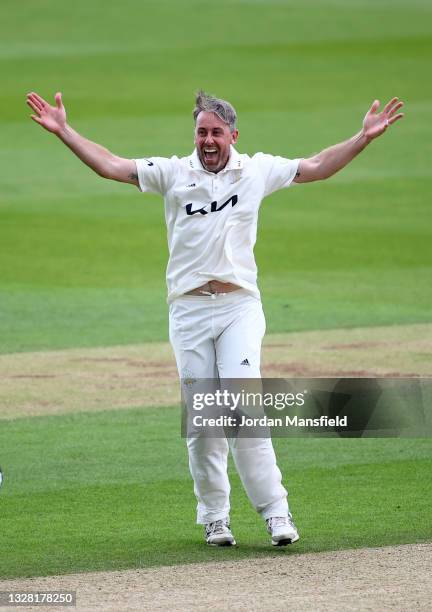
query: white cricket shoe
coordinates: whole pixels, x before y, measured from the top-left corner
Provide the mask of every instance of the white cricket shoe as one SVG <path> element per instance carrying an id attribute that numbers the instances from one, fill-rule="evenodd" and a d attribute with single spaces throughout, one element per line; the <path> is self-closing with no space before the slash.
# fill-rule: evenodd
<path id="1" fill-rule="evenodd" d="M 207 544 L 213 546 L 233 546 L 237 544 L 230 529 L 228 519 L 221 519 L 214 522 L 209 523 L 205 525 L 205 536 Z"/>
<path id="2" fill-rule="evenodd" d="M 272 540 L 271 542 L 273 546 L 283 546 L 294 543 L 299 540 L 299 535 L 296 527 L 292 519 L 292 515 L 290 513 L 288 516 L 282 517 L 272 517 L 267 520 L 267 531 L 271 534 Z"/>

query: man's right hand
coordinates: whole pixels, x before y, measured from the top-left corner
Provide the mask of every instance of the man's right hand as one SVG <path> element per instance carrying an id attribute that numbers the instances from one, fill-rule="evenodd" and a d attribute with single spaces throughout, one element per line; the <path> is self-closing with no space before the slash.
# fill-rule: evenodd
<path id="1" fill-rule="evenodd" d="M 50 132 L 59 135 L 66 125 L 66 112 L 62 102 L 62 95 L 60 92 L 56 93 L 55 98 L 56 106 L 52 106 L 35 92 L 27 93 L 27 103 L 36 114 L 30 116 L 32 119 Z"/>
<path id="2" fill-rule="evenodd" d="M 135 161 L 119 157 L 100 145 L 85 138 L 66 123 L 66 112 L 62 102 L 62 93 L 56 93 L 55 98 L 56 106 L 52 106 L 36 93 L 32 92 L 27 95 L 27 103 L 36 114 L 30 115 L 32 119 L 48 131 L 57 135 L 64 144 L 70 148 L 77 157 L 101 177 L 139 186 L 137 171 Z"/>

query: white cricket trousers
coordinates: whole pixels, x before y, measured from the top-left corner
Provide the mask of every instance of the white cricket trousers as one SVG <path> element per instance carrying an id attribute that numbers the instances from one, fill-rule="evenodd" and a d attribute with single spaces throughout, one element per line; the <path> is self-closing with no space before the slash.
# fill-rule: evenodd
<path id="1" fill-rule="evenodd" d="M 170 340 L 174 350 L 180 378 L 203 379 L 260 378 L 260 362 L 261 344 L 265 331 L 265 321 L 261 301 L 244 290 L 238 290 L 233 292 L 211 296 L 183 296 L 170 303 L 169 315 Z M 273 446 L 270 438 L 231 438 L 189 437 L 187 441 L 190 471 L 194 482 L 194 490 L 197 500 L 197 524 L 205 524 L 230 516 L 230 485 L 227 473 L 227 458 L 230 447 L 235 465 L 250 501 L 259 514 L 265 519 L 275 516 L 288 516 L 287 492 L 281 482 L 281 474 L 276 462 Z"/>

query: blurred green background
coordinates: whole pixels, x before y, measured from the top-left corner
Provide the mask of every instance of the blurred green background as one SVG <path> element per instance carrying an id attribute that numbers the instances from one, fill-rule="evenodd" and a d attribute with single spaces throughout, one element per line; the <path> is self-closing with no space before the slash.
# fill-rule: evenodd
<path id="1" fill-rule="evenodd" d="M 0 302 L 0 352 L 130 343 L 167 338 L 164 274 L 167 252 L 162 199 L 140 193 L 135 187 L 102 180 L 77 160 L 56 138 L 31 121 L 24 97 L 32 89 L 51 101 L 56 91 L 62 91 L 70 125 L 124 157 L 187 155 L 192 151 L 194 92 L 201 87 L 232 102 L 239 113 L 240 152 L 263 151 L 290 157 L 307 156 L 354 134 L 375 97 L 384 102 L 396 94 L 406 102 L 406 116 L 342 172 L 328 181 L 277 192 L 262 204 L 256 254 L 269 332 L 431 321 L 431 251 L 430 172 L 432 116 L 430 70 L 432 5 L 425 1 L 286 1 L 222 0 L 213 4 L 187 0 L 134 1 L 57 3 L 52 0 L 15 3 L 3 0 L 0 24 L 1 99 Z"/>

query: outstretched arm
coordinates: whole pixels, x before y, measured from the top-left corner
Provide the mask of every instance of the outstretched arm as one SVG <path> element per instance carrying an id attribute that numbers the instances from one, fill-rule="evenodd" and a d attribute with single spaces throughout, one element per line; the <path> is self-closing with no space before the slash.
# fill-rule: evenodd
<path id="1" fill-rule="evenodd" d="M 132 184 L 138 186 L 138 180 L 136 166 L 134 161 L 116 156 L 105 148 L 83 137 L 67 124 L 65 108 L 62 101 L 62 94 L 58 92 L 55 96 L 56 105 L 52 106 L 36 93 L 32 92 L 27 95 L 27 103 L 34 112 L 31 118 L 48 131 L 56 135 L 67 146 L 87 165 L 102 177 Z"/>
<path id="2" fill-rule="evenodd" d="M 301 160 L 294 181 L 298 183 L 310 182 L 328 178 L 343 168 L 357 156 L 371 141 L 384 133 L 388 127 L 403 117 L 403 113 L 397 113 L 404 103 L 393 97 L 387 104 L 381 113 L 377 112 L 380 105 L 379 101 L 375 100 L 364 119 L 362 130 L 350 139 L 342 143 L 337 144 L 324 150 L 311 158 Z"/>

